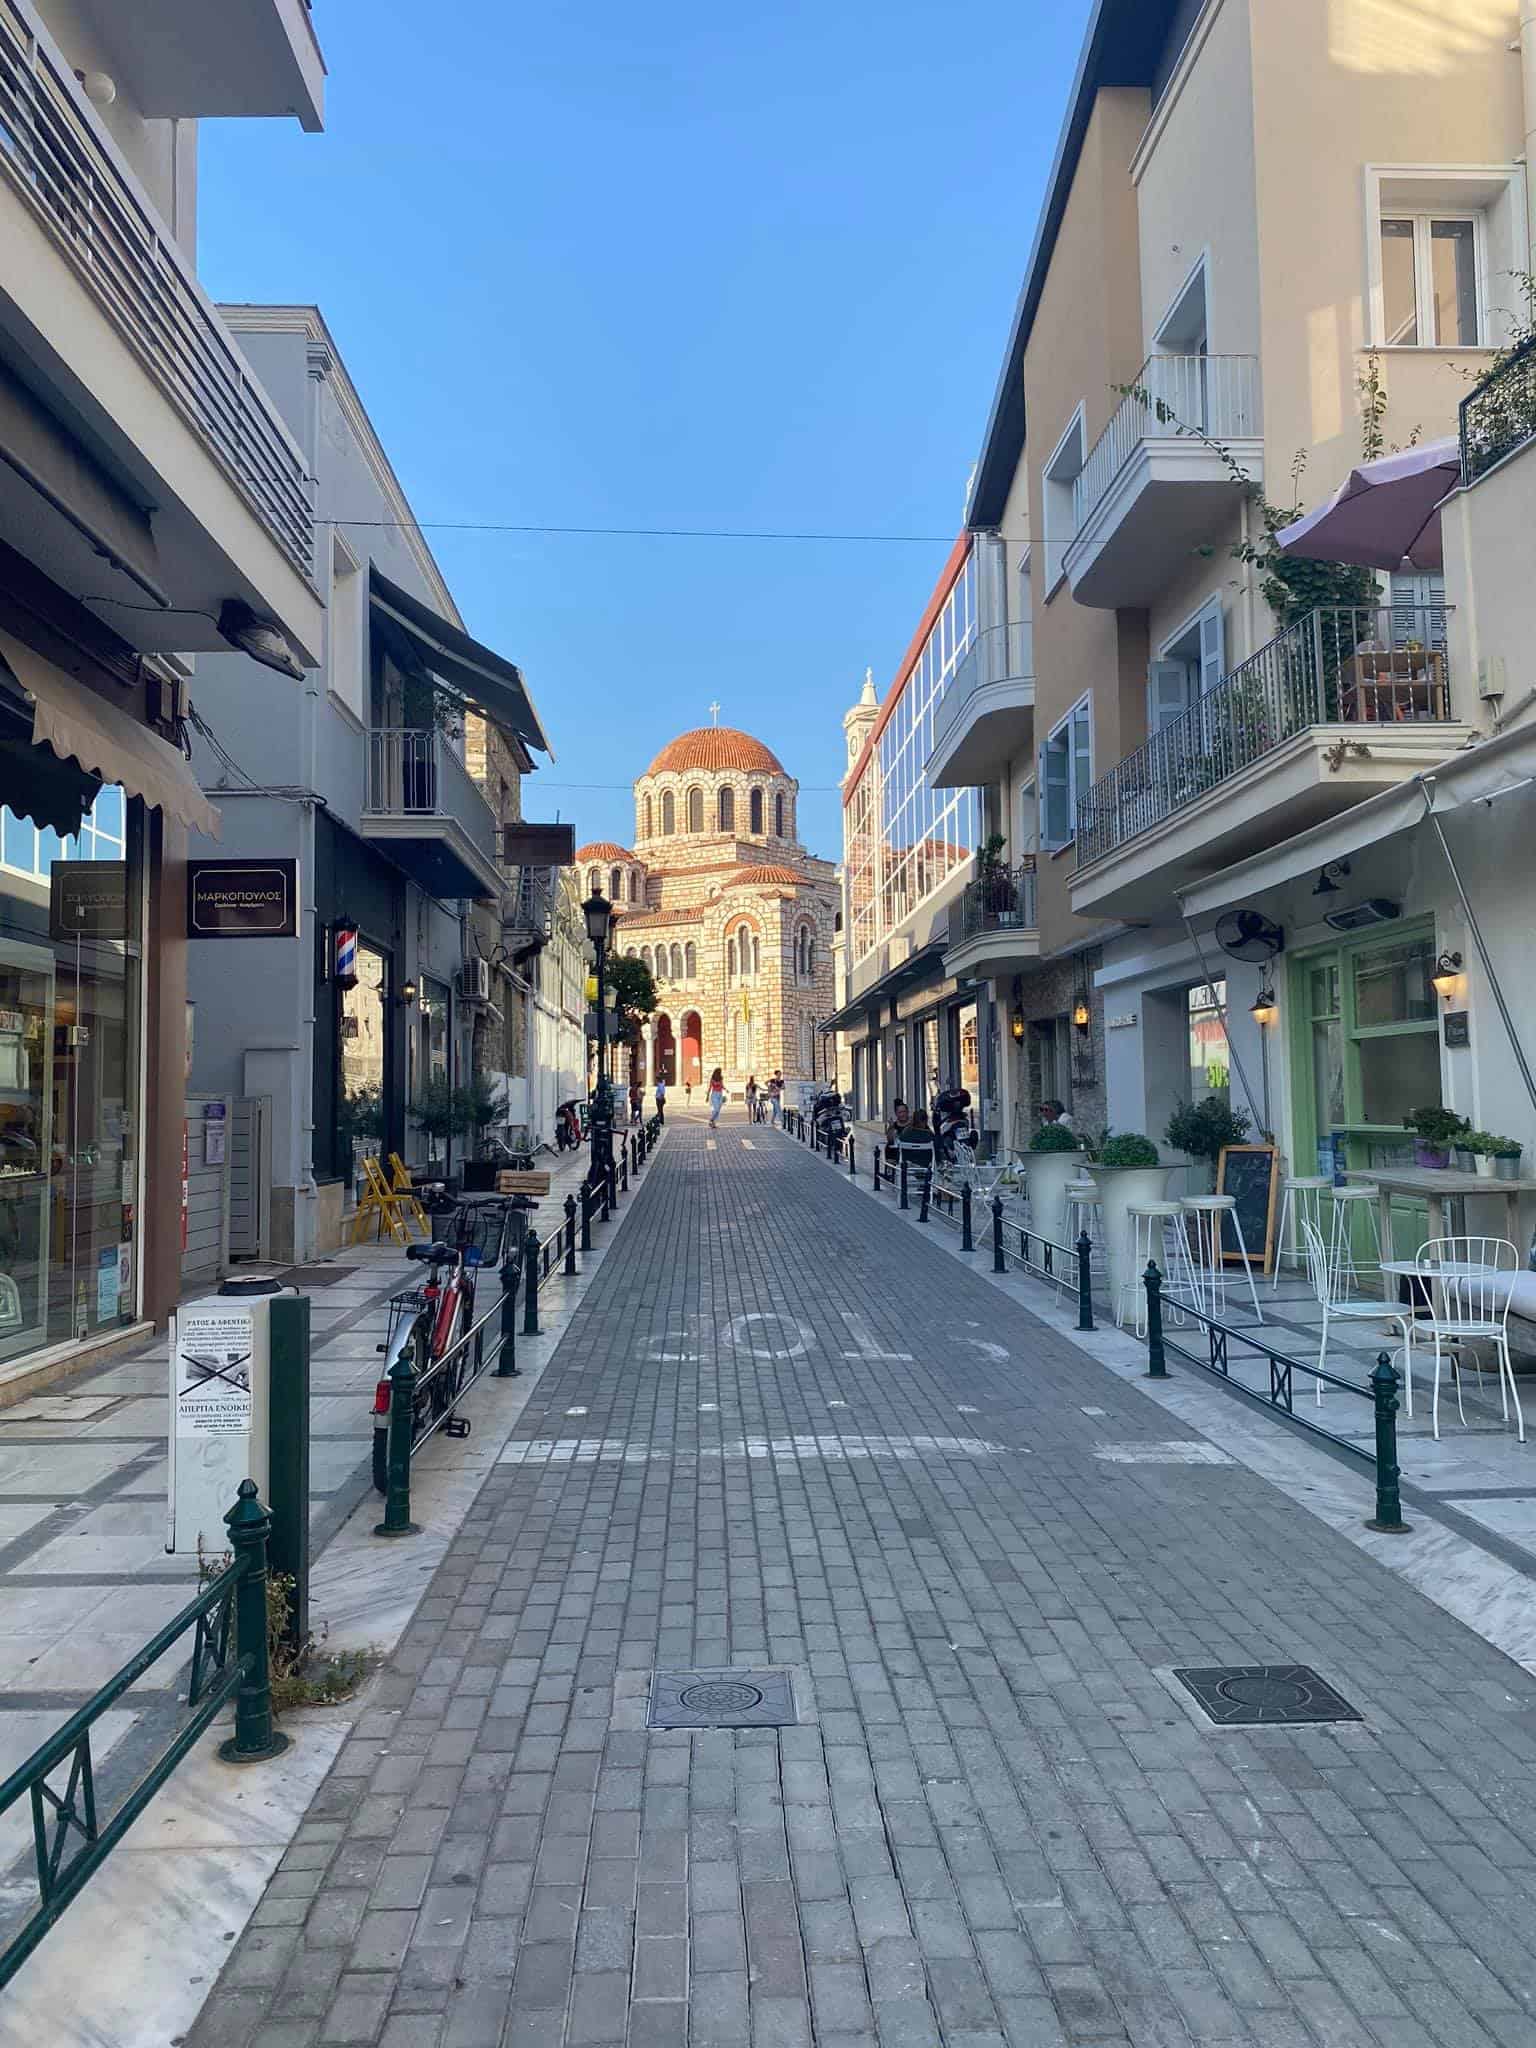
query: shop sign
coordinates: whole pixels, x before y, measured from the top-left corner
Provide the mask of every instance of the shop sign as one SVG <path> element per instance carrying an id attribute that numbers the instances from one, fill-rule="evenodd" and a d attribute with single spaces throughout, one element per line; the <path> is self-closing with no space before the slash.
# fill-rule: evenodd
<path id="1" fill-rule="evenodd" d="M 176 1317 L 176 1363 L 175 1432 L 178 1438 L 217 1436 L 250 1431 L 252 1410 L 251 1367 L 255 1346 L 255 1316 L 252 1307 L 204 1301 L 184 1306 Z"/>
<path id="2" fill-rule="evenodd" d="M 209 939 L 286 938 L 297 936 L 298 863 L 294 858 L 276 858 L 262 862 L 229 859 L 195 860 L 188 862 L 188 936 Z"/>
<path id="3" fill-rule="evenodd" d="M 348 923 L 338 923 L 333 928 L 334 963 L 333 978 L 338 988 L 345 990 L 356 987 L 358 978 L 358 927 Z"/>
<path id="4" fill-rule="evenodd" d="M 544 868 L 571 866 L 574 862 L 574 824 L 541 824 L 527 821 L 503 827 L 503 863 L 510 867 Z"/>
<path id="5" fill-rule="evenodd" d="M 78 937 L 123 939 L 127 937 L 127 870 L 125 861 L 54 861 L 50 873 L 50 936 L 56 940 Z"/>
<path id="6" fill-rule="evenodd" d="M 1470 1044 L 1469 1011 L 1448 1011 L 1443 1018 L 1443 1042 L 1448 1049 L 1466 1049 Z"/>

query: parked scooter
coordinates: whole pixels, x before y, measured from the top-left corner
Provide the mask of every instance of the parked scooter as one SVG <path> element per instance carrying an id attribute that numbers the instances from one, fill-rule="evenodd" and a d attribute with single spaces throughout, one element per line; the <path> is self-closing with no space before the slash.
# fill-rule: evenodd
<path id="1" fill-rule="evenodd" d="M 834 1087 L 820 1090 L 813 1100 L 812 1123 L 819 1143 L 825 1149 L 835 1149 L 845 1141 L 849 1133 L 849 1126 L 840 1092 Z"/>
<path id="2" fill-rule="evenodd" d="M 974 1164 L 978 1135 L 970 1114 L 971 1097 L 965 1088 L 956 1086 L 944 1089 L 935 1098 L 932 1114 L 936 1159 L 941 1166 Z"/>
<path id="3" fill-rule="evenodd" d="M 555 1125 L 556 1144 L 559 1151 L 578 1148 L 582 1141 L 582 1128 L 579 1104 L 574 1100 L 567 1100 L 557 1106 Z"/>

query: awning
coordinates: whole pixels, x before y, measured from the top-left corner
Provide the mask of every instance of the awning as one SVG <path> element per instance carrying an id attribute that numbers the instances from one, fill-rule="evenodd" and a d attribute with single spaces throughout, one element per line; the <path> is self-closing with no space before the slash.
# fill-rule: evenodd
<path id="1" fill-rule="evenodd" d="M 32 743 L 47 745 L 62 761 L 75 760 L 81 768 L 189 826 L 216 838 L 221 836 L 220 814 L 203 793 L 185 756 L 122 710 L 86 688 L 24 643 L 0 629 L 0 653 L 32 701 Z"/>
<path id="2" fill-rule="evenodd" d="M 942 975 L 946 942 L 935 941 L 918 950 L 897 965 L 819 1025 L 818 1031 L 821 1036 L 844 1029 L 850 1024 L 859 1021 L 866 1012 L 889 1000 L 930 975 Z"/>
<path id="3" fill-rule="evenodd" d="M 519 669 L 457 628 L 370 565 L 370 601 L 373 610 L 406 636 L 424 667 L 486 716 L 511 731 L 527 745 L 554 756 Z"/>
<path id="4" fill-rule="evenodd" d="M 1507 794 L 1536 778 L 1536 728 L 1522 728 L 1453 754 L 1436 769 L 1422 773 L 1258 855 L 1200 881 L 1179 894 L 1184 916 L 1191 918 L 1228 908 L 1420 825 L 1432 811 L 1440 815 Z"/>

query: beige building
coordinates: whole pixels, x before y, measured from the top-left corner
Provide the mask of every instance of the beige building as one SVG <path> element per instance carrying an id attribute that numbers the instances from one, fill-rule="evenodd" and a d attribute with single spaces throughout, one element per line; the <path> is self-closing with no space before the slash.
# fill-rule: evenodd
<path id="1" fill-rule="evenodd" d="M 712 725 L 683 734 L 663 748 L 635 784 L 636 833 L 634 850 L 599 841 L 577 850 L 576 863 L 589 889 L 601 889 L 620 910 L 614 945 L 652 969 L 659 1004 L 644 1033 L 641 1082 L 702 1085 L 717 1064 L 734 1092 L 779 1070 L 790 1081 L 812 1081 L 824 1057 L 820 1029 L 833 1009 L 832 950 L 837 904 L 835 869 L 807 852 L 796 836 L 798 785 L 764 743 L 732 728 Z"/>
<path id="2" fill-rule="evenodd" d="M 1283 925 L 1283 951 L 1242 961 L 1224 951 L 1210 878 L 1441 763 L 1488 722 L 1476 677 L 1463 669 L 1439 576 L 1274 575 L 1272 529 L 1327 496 L 1365 454 L 1454 431 L 1459 400 L 1518 325 L 1530 244 L 1525 101 L 1517 0 L 1449 0 L 1409 13 L 1366 0 L 1101 0 L 1093 16 L 973 483 L 967 533 L 976 576 L 976 617 L 933 712 L 927 783 L 980 793 L 979 846 L 942 964 L 949 975 L 983 977 L 1001 1017 L 997 1126 L 1004 1144 L 1026 1141 L 1042 1094 L 1060 1095 L 1083 1123 L 1162 1134 L 1181 1098 L 1224 1094 L 1307 1172 L 1321 1142 L 1361 1165 L 1401 1148 L 1403 1113 L 1453 1085 L 1426 976 L 1446 938 L 1433 915 L 1395 914 L 1342 933 L 1321 915 L 1356 903 L 1347 873 Z M 1266 1026 L 1249 1015 L 1262 986 L 1276 999 Z"/>

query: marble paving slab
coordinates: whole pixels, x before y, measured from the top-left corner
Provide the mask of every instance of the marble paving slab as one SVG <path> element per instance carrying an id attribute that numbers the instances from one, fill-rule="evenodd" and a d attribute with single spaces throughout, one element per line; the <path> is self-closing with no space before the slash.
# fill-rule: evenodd
<path id="1" fill-rule="evenodd" d="M 26 1560 L 29 1575 L 131 1576 L 140 1571 L 175 1572 L 196 1578 L 196 1559 L 174 1557 L 165 1551 L 166 1515 L 164 1502 L 118 1499 L 93 1508 Z M 37 1516 L 52 1511 L 38 1508 Z M 19 1511 L 0 1509 L 0 1515 Z"/>
<path id="2" fill-rule="evenodd" d="M 36 1503 L 25 1505 L 14 1503 L 0 1503 L 0 1546 L 7 1544 L 26 1533 L 55 1511 L 53 1505 Z"/>
<path id="3" fill-rule="evenodd" d="M 10 1444 L 0 1437 L 0 1497 L 12 1492 L 32 1495 L 55 1494 L 66 1501 L 90 1490 L 133 1461 L 142 1452 L 133 1446 L 80 1443 Z"/>

